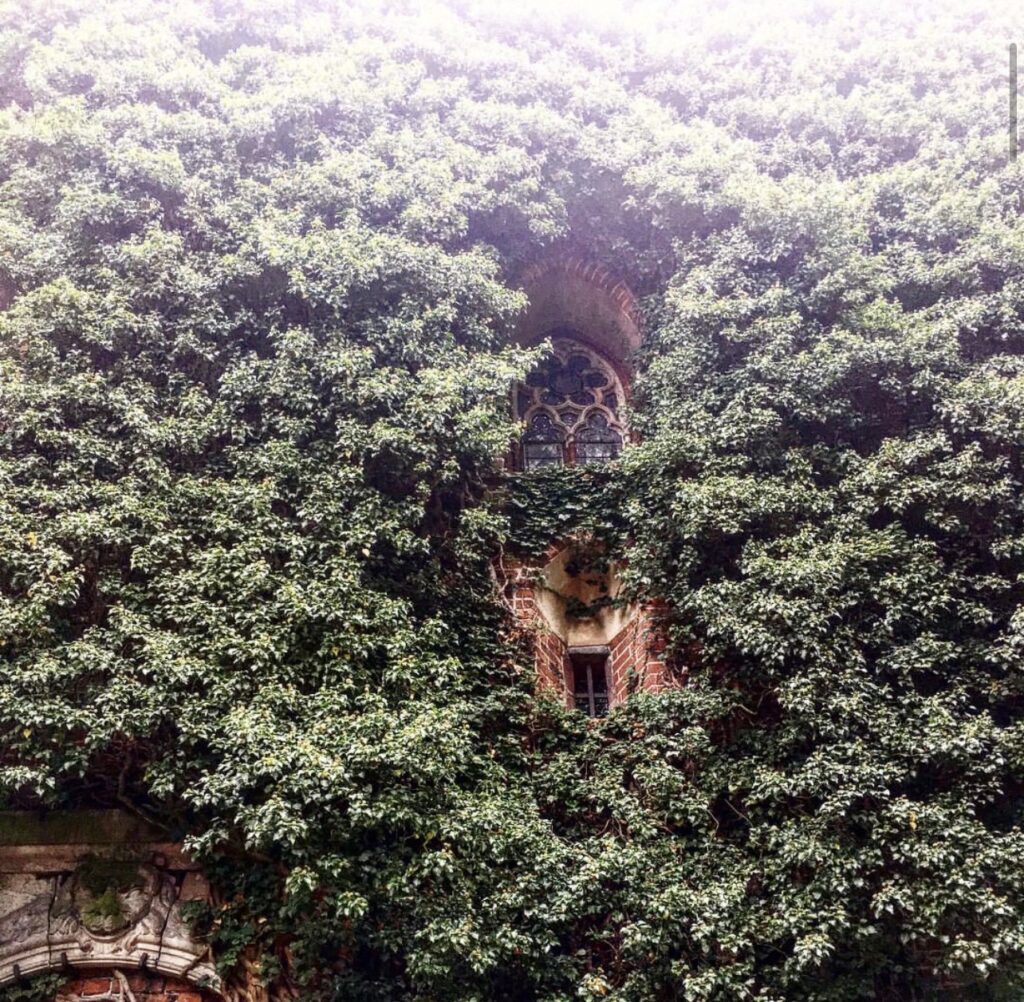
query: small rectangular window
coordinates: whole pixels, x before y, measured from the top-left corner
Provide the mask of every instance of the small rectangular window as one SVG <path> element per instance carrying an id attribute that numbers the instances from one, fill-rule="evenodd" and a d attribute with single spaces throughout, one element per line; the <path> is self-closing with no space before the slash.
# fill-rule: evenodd
<path id="1" fill-rule="evenodd" d="M 607 654 L 594 654 L 570 653 L 570 660 L 572 672 L 573 698 L 575 707 L 591 717 L 602 717 L 607 715 L 609 707 L 609 698 L 607 680 Z"/>

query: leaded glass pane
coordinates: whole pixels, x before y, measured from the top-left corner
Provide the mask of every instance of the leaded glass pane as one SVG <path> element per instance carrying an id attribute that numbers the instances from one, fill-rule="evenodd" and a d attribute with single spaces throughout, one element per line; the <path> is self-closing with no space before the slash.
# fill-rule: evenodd
<path id="1" fill-rule="evenodd" d="M 608 426 L 607 418 L 601 412 L 594 412 L 588 418 L 584 428 L 576 433 L 576 453 L 577 461 L 582 464 L 602 463 L 617 457 L 621 450 L 622 441 L 618 433 Z"/>
<path id="2" fill-rule="evenodd" d="M 573 391 L 570 395 L 571 401 L 579 405 L 584 406 L 597 402 L 594 396 L 589 390 L 581 389 Z"/>
<path id="3" fill-rule="evenodd" d="M 524 448 L 524 464 L 527 469 L 532 469 L 547 466 L 561 466 L 563 462 L 563 446 L 558 443 L 525 443 Z"/>
<path id="4" fill-rule="evenodd" d="M 562 465 L 564 453 L 564 434 L 552 421 L 547 413 L 538 413 L 532 418 L 527 431 L 523 438 L 524 465 L 528 469 L 552 465 Z"/>

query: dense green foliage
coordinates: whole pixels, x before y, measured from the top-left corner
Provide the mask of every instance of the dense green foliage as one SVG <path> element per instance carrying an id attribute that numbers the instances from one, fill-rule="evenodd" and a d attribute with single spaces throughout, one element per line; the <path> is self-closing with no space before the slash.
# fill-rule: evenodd
<path id="1" fill-rule="evenodd" d="M 810 8 L 803 14 L 629 12 L 590 23 L 473 7 L 217 1 L 191 4 L 41 0 L 0 5 L 0 780 L 11 805 L 127 804 L 193 841 L 229 904 L 200 916 L 228 969 L 243 950 L 259 949 L 266 978 L 294 980 L 318 998 L 395 1000 L 1014 998 L 1024 991 L 1024 494 L 1024 179 L 1005 148 L 1005 43 L 1024 36 L 1016 7 Z M 494 462 L 508 440 L 507 386 L 531 361 L 509 343 L 523 299 L 514 282 L 522 265 L 568 244 L 613 267 L 641 294 L 646 324 L 633 419 L 644 439 L 604 474 L 498 487 Z M 671 652 L 689 683 L 672 694 L 636 697 L 596 728 L 533 694 L 528 656 L 512 638 L 488 571 L 499 546 L 537 547 L 569 517 L 627 547 L 633 588 L 669 602 Z"/>

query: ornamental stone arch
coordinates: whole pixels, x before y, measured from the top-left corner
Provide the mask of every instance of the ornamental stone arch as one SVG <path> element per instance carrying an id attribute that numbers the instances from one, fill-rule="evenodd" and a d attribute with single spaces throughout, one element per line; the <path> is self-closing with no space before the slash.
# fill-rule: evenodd
<path id="1" fill-rule="evenodd" d="M 195 937 L 184 918 L 183 905 L 209 899 L 209 885 L 179 844 L 167 841 L 140 820 L 117 811 L 79 811 L 38 813 L 0 812 L 0 986 L 20 983 L 46 972 L 62 973 L 76 989 L 58 993 L 67 998 L 131 1000 L 138 995 L 183 1001 L 181 988 L 192 988 L 188 1002 L 223 994 L 208 946 Z M 177 984 L 178 989 L 166 991 L 167 984 Z"/>

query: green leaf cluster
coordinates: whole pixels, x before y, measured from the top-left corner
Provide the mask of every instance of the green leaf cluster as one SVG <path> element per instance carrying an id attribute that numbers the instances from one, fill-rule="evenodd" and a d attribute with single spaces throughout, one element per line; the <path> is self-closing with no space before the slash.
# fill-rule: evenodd
<path id="1" fill-rule="evenodd" d="M 0 5 L 0 785 L 9 806 L 130 806 L 194 848 L 218 889 L 217 904 L 193 910 L 226 969 L 256 954 L 267 983 L 291 983 L 318 1000 L 444 1000 L 1011 999 L 1024 992 L 1024 584 L 1024 237 L 1022 169 L 1006 157 L 1004 47 L 1024 26 L 1013 4 L 816 5 L 766 18 L 739 4 L 722 13 L 654 5 L 588 19 L 533 8 L 501 13 L 482 3 L 154 3 L 12 0 Z M 513 435 L 508 390 L 537 357 L 514 344 L 523 266 L 570 247 L 606 264 L 639 294 L 645 323 L 630 418 L 639 440 L 608 468 L 503 478 L 497 464 Z M 626 564 L 630 594 L 664 599 L 676 692 L 636 695 L 597 726 L 539 696 L 492 582 L 491 560 L 505 548 L 529 555 L 571 536 L 601 539 Z"/>

